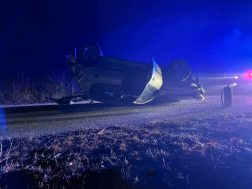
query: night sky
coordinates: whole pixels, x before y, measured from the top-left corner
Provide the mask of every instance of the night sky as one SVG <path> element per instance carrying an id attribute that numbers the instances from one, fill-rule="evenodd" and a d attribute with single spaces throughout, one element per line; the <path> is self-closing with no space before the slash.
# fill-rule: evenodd
<path id="1" fill-rule="evenodd" d="M 65 55 L 71 52 L 73 47 L 80 47 L 84 42 L 93 41 L 99 44 L 105 56 L 109 56 L 141 62 L 150 63 L 153 57 L 159 65 L 167 65 L 173 60 L 179 58 L 185 59 L 191 66 L 194 72 L 205 72 L 209 73 L 224 72 L 243 72 L 252 68 L 252 1 L 213 0 L 209 1 L 175 1 L 161 0 L 157 1 L 139 0 L 98 0 L 82 1 L 22 0 L 15 1 L 9 0 L 1 0 L 0 5 L 0 75 L 2 80 L 12 75 L 22 72 L 32 75 L 45 73 L 54 69 L 59 69 L 66 66 L 66 60 Z"/>

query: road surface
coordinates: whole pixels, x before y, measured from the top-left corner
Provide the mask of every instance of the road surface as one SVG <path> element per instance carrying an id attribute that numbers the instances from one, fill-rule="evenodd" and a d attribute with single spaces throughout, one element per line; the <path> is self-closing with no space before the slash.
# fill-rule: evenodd
<path id="1" fill-rule="evenodd" d="M 233 115 L 243 115 L 246 113 L 252 113 L 252 96 L 233 96 L 233 106 L 228 108 L 222 107 L 221 103 L 220 96 L 206 96 L 204 101 L 193 99 L 188 99 L 175 102 L 155 103 L 143 105 L 123 106 L 108 106 L 102 103 L 96 104 L 88 104 L 63 106 L 51 106 L 47 110 L 45 105 L 41 110 L 39 108 L 27 110 L 23 112 L 13 111 L 15 113 L 9 113 L 2 108 L 0 112 L 0 136 L 3 138 L 22 137 L 26 137 L 30 135 L 34 136 L 38 136 L 50 134 L 54 134 L 63 132 L 76 131 L 89 128 L 103 128 L 117 125 L 118 126 L 128 126 L 139 127 L 143 124 L 160 122 L 170 120 L 185 120 L 207 118 L 218 116 Z"/>

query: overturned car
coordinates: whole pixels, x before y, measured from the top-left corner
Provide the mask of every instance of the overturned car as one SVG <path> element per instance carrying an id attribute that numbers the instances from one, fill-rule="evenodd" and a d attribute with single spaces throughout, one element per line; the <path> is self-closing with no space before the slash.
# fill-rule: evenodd
<path id="1" fill-rule="evenodd" d="M 76 79 L 78 85 L 81 90 L 80 93 L 60 99 L 50 99 L 55 101 L 60 104 L 66 104 L 70 103 L 71 99 L 78 97 L 84 99 L 96 100 L 102 102 L 121 102 L 139 104 L 145 104 L 160 96 L 164 96 L 169 99 L 178 100 L 190 96 L 199 99 L 204 100 L 205 91 L 201 85 L 197 76 L 193 79 L 190 66 L 187 62 L 181 59 L 177 59 L 173 61 L 167 66 L 159 66 L 152 57 L 151 64 L 125 60 L 103 56 L 101 49 L 96 43 L 89 42 L 84 44 L 78 51 L 75 47 L 73 51 L 70 55 L 67 55 L 69 68 L 70 66 L 72 77 Z"/>

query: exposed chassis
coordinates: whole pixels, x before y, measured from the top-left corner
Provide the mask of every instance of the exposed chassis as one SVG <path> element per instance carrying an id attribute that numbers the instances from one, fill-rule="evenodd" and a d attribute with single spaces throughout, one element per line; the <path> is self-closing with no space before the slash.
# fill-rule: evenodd
<path id="1" fill-rule="evenodd" d="M 173 61 L 167 66 L 158 66 L 154 59 L 150 64 L 103 56 L 101 49 L 96 43 L 86 43 L 78 50 L 78 54 L 75 47 L 73 52 L 69 55 L 67 55 L 68 61 L 72 76 L 76 79 L 77 83 L 81 89 L 79 97 L 83 99 L 89 99 L 107 103 L 116 102 L 142 104 L 147 103 L 158 97 L 163 95 L 169 99 L 179 100 L 189 96 L 203 100 L 205 91 L 201 85 L 197 76 L 193 80 L 190 66 L 187 62 L 181 59 L 177 59 Z M 67 97 L 60 99 L 49 98 L 60 104 L 69 104 L 72 98 L 76 98 L 76 93 Z"/>

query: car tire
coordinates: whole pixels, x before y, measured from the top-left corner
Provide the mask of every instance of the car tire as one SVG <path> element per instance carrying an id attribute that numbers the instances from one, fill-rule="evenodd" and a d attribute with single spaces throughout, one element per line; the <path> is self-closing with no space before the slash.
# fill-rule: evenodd
<path id="1" fill-rule="evenodd" d="M 172 83 L 176 84 L 186 80 L 190 75 L 191 74 L 191 70 L 190 66 L 185 60 L 181 59 L 176 59 L 169 64 L 168 68 L 170 73 L 169 76 Z"/>
<path id="2" fill-rule="evenodd" d="M 84 43 L 80 49 L 80 50 L 77 55 L 77 61 L 83 66 L 88 67 L 92 67 L 98 64 L 99 62 L 100 57 L 103 56 L 100 47 L 96 43 L 92 42 L 86 42 L 88 43 Z"/>

